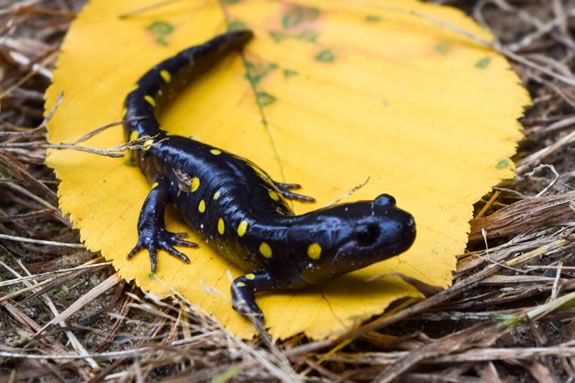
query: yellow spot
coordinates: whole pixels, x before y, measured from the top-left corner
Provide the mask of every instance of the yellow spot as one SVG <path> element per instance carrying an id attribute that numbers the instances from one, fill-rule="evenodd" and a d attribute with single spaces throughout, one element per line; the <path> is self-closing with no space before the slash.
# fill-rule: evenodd
<path id="1" fill-rule="evenodd" d="M 252 273 L 248 274 L 247 275 L 246 273 L 245 278 L 249 280 L 253 280 L 255 279 L 255 275 Z"/>
<path id="2" fill-rule="evenodd" d="M 263 257 L 264 256 L 266 258 L 271 258 L 272 256 L 272 250 L 270 246 L 265 242 L 262 242 L 259 247 L 259 250 Z"/>
<path id="3" fill-rule="evenodd" d="M 156 105 L 156 103 L 153 97 L 149 95 L 145 95 L 147 96 L 144 96 L 144 98 L 151 106 L 155 107 Z"/>
<path id="4" fill-rule="evenodd" d="M 154 182 L 152 186 L 152 189 L 157 187 L 159 184 L 158 182 Z"/>
<path id="5" fill-rule="evenodd" d="M 126 118 L 125 117 L 127 113 L 127 108 L 123 108 L 122 111 L 122 118 Z"/>
<path id="6" fill-rule="evenodd" d="M 166 70 L 161 70 L 160 73 L 160 75 L 162 78 L 166 83 L 170 83 L 172 78 L 170 72 Z"/>
<path id="7" fill-rule="evenodd" d="M 214 155 L 219 155 L 223 152 L 222 151 L 217 149 L 213 149 L 209 151 Z"/>
<path id="8" fill-rule="evenodd" d="M 244 220 L 245 221 L 241 221 L 238 227 L 237 232 L 239 237 L 243 237 L 245 234 L 247 230 L 248 226 L 248 222 Z"/>
<path id="9" fill-rule="evenodd" d="M 218 231 L 220 235 L 223 235 L 225 231 L 225 224 L 222 218 L 219 218 L 218 223 Z"/>
<path id="10" fill-rule="evenodd" d="M 142 147 L 143 150 L 145 151 L 149 150 L 154 142 L 153 139 L 147 139 L 144 143 Z"/>
<path id="11" fill-rule="evenodd" d="M 134 84 L 130 90 L 129 93 L 136 91 L 139 87 L 139 85 L 138 84 Z"/>
<path id="12" fill-rule="evenodd" d="M 310 258 L 316 260 L 320 258 L 322 250 L 321 246 L 317 243 L 312 243 L 308 248 L 307 253 Z"/>
<path id="13" fill-rule="evenodd" d="M 135 130 L 130 133 L 129 141 L 133 141 L 139 138 L 139 134 L 138 131 Z"/>
<path id="14" fill-rule="evenodd" d="M 240 281 L 236 283 L 236 286 L 240 287 L 244 287 L 247 285 L 243 282 Z"/>
<path id="15" fill-rule="evenodd" d="M 200 184 L 200 179 L 197 177 L 193 177 L 191 181 L 190 188 L 191 192 L 195 192 L 199 188 Z"/>
<path id="16" fill-rule="evenodd" d="M 269 191 L 269 195 L 271 199 L 275 201 L 279 201 L 280 197 L 279 197 L 278 193 L 274 192 L 276 191 L 270 190 Z"/>
<path id="17" fill-rule="evenodd" d="M 198 210 L 200 213 L 204 213 L 206 209 L 206 204 L 204 200 L 203 199 L 201 200 L 200 201 L 198 205 Z"/>
<path id="18" fill-rule="evenodd" d="M 220 198 L 221 194 L 221 193 L 219 190 L 215 192 L 213 196 L 214 201 L 215 200 L 218 200 Z"/>

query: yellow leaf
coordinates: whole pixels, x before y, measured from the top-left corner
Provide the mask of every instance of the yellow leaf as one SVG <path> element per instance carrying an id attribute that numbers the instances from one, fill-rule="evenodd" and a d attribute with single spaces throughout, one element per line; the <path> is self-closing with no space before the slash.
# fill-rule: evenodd
<path id="1" fill-rule="evenodd" d="M 415 215 L 419 237 L 409 252 L 321 286 L 293 293 L 265 294 L 258 298 L 273 337 L 284 338 L 303 331 L 314 339 L 329 336 L 377 314 L 397 299 L 422 295 L 396 277 L 386 278 L 369 283 L 364 280 L 377 275 L 400 272 L 434 285 L 449 286 L 456 256 L 464 250 L 473 204 L 499 180 L 513 176 L 512 156 L 521 133 L 517 119 L 530 100 L 505 59 L 451 29 L 439 26 L 435 19 L 487 39 L 491 37 L 458 10 L 406 0 L 370 1 L 319 0 L 305 1 L 305 5 L 267 0 L 180 1 L 150 8 L 158 0 L 92 0 L 74 23 L 66 39 L 47 97 L 47 110 L 51 109 L 60 91 L 65 96 L 48 128 L 51 143 L 72 142 L 98 127 L 121 119 L 123 99 L 140 75 L 156 63 L 187 46 L 201 43 L 229 28 L 251 28 L 256 35 L 243 56 L 229 57 L 182 93 L 161 118 L 163 127 L 170 132 L 195 138 L 252 160 L 280 181 L 302 183 L 305 194 L 316 197 L 317 204 L 293 204 L 298 214 L 327 205 L 369 177 L 369 183 L 343 200 L 372 199 L 384 192 L 395 195 L 399 206 Z M 232 310 L 229 296 L 230 277 L 240 273 L 207 247 L 184 250 L 193 261 L 189 265 L 160 252 L 157 274 L 151 276 L 148 256 L 141 254 L 128 262 L 126 255 L 136 241 L 136 222 L 142 203 L 151 186 L 142 174 L 125 159 L 114 159 L 73 151 L 50 151 L 48 161 L 61 181 L 59 193 L 62 210 L 70 215 L 88 249 L 100 250 L 126 280 L 135 280 L 138 286 L 163 297 L 177 290 L 242 338 L 254 334 L 253 326 Z M 90 139 L 86 145 L 105 148 L 124 142 L 120 125 Z M 175 232 L 186 230 L 174 212 L 168 214 L 168 228 Z"/>

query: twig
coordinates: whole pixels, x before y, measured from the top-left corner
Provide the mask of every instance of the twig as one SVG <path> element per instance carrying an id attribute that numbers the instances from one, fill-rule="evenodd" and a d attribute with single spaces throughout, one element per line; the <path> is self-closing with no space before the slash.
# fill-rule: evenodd
<path id="1" fill-rule="evenodd" d="M 530 167 L 534 166 L 542 161 L 542 160 L 555 153 L 559 150 L 564 146 L 572 142 L 575 138 L 575 130 L 564 136 L 551 145 L 544 148 L 532 154 L 520 161 L 515 171 L 519 174 L 525 173 Z"/>
<path id="2" fill-rule="evenodd" d="M 82 136 L 82 137 L 75 141 L 70 144 L 74 145 L 77 145 L 88 140 L 93 137 L 110 128 L 120 125 L 122 125 L 124 121 L 115 121 L 108 124 L 106 124 L 93 130 Z M 135 118 L 133 119 L 128 119 L 127 122 L 139 121 L 140 120 L 145 119 L 143 118 Z"/>
<path id="3" fill-rule="evenodd" d="M 48 80 L 52 81 L 53 77 L 52 72 L 43 65 L 41 64 L 35 63 L 30 59 L 23 54 L 19 52 L 12 50 L 8 50 L 8 55 L 9 53 L 11 59 L 17 63 L 23 66 L 30 66 L 32 73 L 37 73 L 41 75 Z"/>
<path id="4" fill-rule="evenodd" d="M 41 240 L 28 238 L 9 235 L 4 234 L 0 234 L 0 239 L 10 240 L 13 241 L 20 242 L 37 244 L 53 246 L 65 247 L 72 248 L 85 249 L 85 246 L 81 244 L 70 243 L 66 243 L 53 241 Z"/>
<path id="5" fill-rule="evenodd" d="M 24 277 L 20 277 L 15 279 L 0 281 L 0 288 L 3 287 L 15 284 L 23 283 L 30 280 L 36 280 L 42 278 L 56 276 L 60 274 L 65 274 L 85 269 L 97 269 L 102 267 L 111 265 L 111 262 L 104 262 L 96 264 L 87 264 L 78 266 L 71 268 L 61 269 L 43 273 L 31 275 Z"/>
<path id="6" fill-rule="evenodd" d="M 340 201 L 356 192 L 358 190 L 362 188 L 369 182 L 370 178 L 371 177 L 367 177 L 363 182 L 354 186 L 349 190 L 344 193 L 340 196 L 330 203 L 326 205 L 327 207 L 332 206 L 340 202 Z"/>
<path id="7" fill-rule="evenodd" d="M 551 295 L 550 300 L 554 301 L 553 300 L 557 299 L 557 298 L 559 291 L 559 284 L 561 279 L 561 275 L 563 262 L 561 261 L 560 261 L 557 268 L 556 273 L 556 275 L 554 281 Z"/>

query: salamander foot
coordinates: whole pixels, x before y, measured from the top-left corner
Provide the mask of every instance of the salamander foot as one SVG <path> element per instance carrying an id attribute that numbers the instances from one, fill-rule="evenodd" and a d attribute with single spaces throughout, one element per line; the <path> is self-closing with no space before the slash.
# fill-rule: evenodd
<path id="1" fill-rule="evenodd" d="M 155 272 L 157 268 L 157 254 L 159 250 L 163 250 L 187 263 L 191 262 L 185 254 L 174 248 L 174 246 L 199 247 L 196 243 L 183 240 L 187 235 L 186 233 L 173 233 L 163 229 L 159 229 L 153 232 L 140 232 L 139 238 L 137 244 L 129 253 L 127 257 L 129 259 L 136 255 L 140 250 L 144 249 L 148 250 L 151 262 L 151 271 Z"/>
<path id="2" fill-rule="evenodd" d="M 255 295 L 255 291 L 268 290 L 273 284 L 273 280 L 268 272 L 264 270 L 257 272 L 244 275 L 239 277 L 234 280 L 231 287 L 232 303 L 233 308 L 240 314 L 255 323 L 258 322 L 264 323 L 264 315 L 256 302 Z"/>

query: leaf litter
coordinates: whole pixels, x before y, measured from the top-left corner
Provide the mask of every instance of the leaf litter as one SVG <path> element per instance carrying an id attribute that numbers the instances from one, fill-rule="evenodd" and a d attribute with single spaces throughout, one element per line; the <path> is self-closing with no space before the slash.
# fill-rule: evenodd
<path id="1" fill-rule="evenodd" d="M 157 59 L 214 34 L 239 21 L 255 30 L 257 38 L 238 56 L 232 57 L 183 93 L 161 116 L 166 131 L 198 138 L 264 165 L 274 179 L 300 182 L 318 204 L 292 204 L 297 214 L 323 206 L 334 200 L 370 199 L 384 191 L 394 195 L 400 205 L 416 217 L 418 232 L 415 245 L 402 255 L 315 288 L 294 292 L 263 294 L 259 299 L 271 336 L 280 340 L 302 332 L 315 339 L 333 336 L 382 311 L 395 300 L 423 297 L 421 292 L 393 276 L 396 272 L 432 285 L 448 287 L 455 264 L 455 254 L 463 251 L 472 206 L 493 184 L 512 175 L 513 163 L 509 160 L 521 135 L 517 120 L 530 99 L 503 57 L 488 52 L 474 41 L 486 42 L 491 38 L 461 13 L 450 8 L 425 5 L 414 1 L 362 2 L 356 3 L 316 0 L 303 5 L 255 0 L 230 3 L 205 3 L 203 7 L 177 1 L 135 18 L 118 19 L 117 14 L 144 3 L 122 0 L 110 6 L 108 2 L 93 0 L 76 20 L 62 49 L 52 85 L 47 92 L 47 109 L 62 91 L 67 95 L 48 125 L 48 136 L 51 143 L 68 142 L 91 134 L 90 124 L 105 125 L 117 118 L 124 91 L 136 80 L 134 74 L 156 63 Z M 50 150 L 47 160 L 61 182 L 59 186 L 60 208 L 69 215 L 89 250 L 100 250 L 124 279 L 163 298 L 175 290 L 223 323 L 233 333 L 246 339 L 254 335 L 254 327 L 231 308 L 228 275 L 237 276 L 239 272 L 205 245 L 186 252 L 192 263 L 187 267 L 171 257 L 160 257 L 157 273 L 150 278 L 148 258 L 140 256 L 128 261 L 126 257 L 136 239 L 135 223 L 149 186 L 141 172 L 123 159 L 104 159 L 75 150 Z M 122 147 L 122 129 L 111 129 L 85 143 L 110 149 Z M 168 215 L 167 224 L 177 232 L 186 231 L 186 227 Z M 374 25 L 365 21 L 368 11 L 388 20 Z M 101 43 L 101 29 L 114 31 L 115 41 Z M 158 43 L 158 24 L 170 24 L 169 33 Z M 445 27 L 480 34 L 471 40 Z M 281 68 L 295 70 L 299 75 L 288 77 L 280 75 Z M 284 35 L 285 42 L 265 35 L 270 31 Z M 359 188 L 348 188 L 369 177 L 370 181 Z M 189 232 L 192 241 L 200 242 L 197 233 Z M 382 49 L 370 43 L 374 38 L 382 44 Z M 94 18 L 98 19 L 98 29 L 93 29 Z M 149 40 L 150 24 L 155 32 Z M 308 39 L 311 30 L 318 38 Z M 82 89 L 91 89 L 88 97 Z M 475 105 L 491 105 L 484 109 Z"/>
<path id="2" fill-rule="evenodd" d="M 36 379 L 100 381 L 182 379 L 193 377 L 194 381 L 257 381 L 297 379 L 353 382 L 394 380 L 427 381 L 434 378 L 456 382 L 493 380 L 536 381 L 566 380 L 574 374 L 572 361 L 575 354 L 572 339 L 573 244 L 572 207 L 573 161 L 570 157 L 572 126 L 568 121 L 573 113 L 574 95 L 564 79 L 547 73 L 557 71 L 572 82 L 573 76 L 563 69 L 574 64 L 570 51 L 573 8 L 559 1 L 529 3 L 517 9 L 508 1 L 497 0 L 470 6 L 467 2 L 441 1 L 462 7 L 477 20 L 490 28 L 506 48 L 533 64 L 526 66 L 520 61 L 515 66 L 535 101 L 524 120 L 526 137 L 516 158 L 521 174 L 476 204 L 476 213 L 482 220 L 480 224 L 473 222 L 475 238 L 460 257 L 454 286 L 420 303 L 398 302 L 385 314 L 335 339 L 314 342 L 301 335 L 277 343 L 282 361 L 257 341 L 240 341 L 180 296 L 163 301 L 122 284 L 82 307 L 66 321 L 66 327 L 51 326 L 40 336 L 33 335 L 54 317 L 50 300 L 60 313 L 115 273 L 106 263 L 95 271 L 82 265 L 103 262 L 97 255 L 78 248 L 64 248 L 53 244 L 21 242 L 18 237 L 64 243 L 78 243 L 78 235 L 52 207 L 56 207 L 54 175 L 43 164 L 45 153 L 41 145 L 20 147 L 17 143 L 45 142 L 42 126 L 42 95 L 47 85 L 46 77 L 29 64 L 41 62 L 49 50 L 56 49 L 74 11 L 62 3 L 34 1 L 3 5 L 0 14 L 10 28 L 2 30 L 13 42 L 1 45 L 4 69 L 0 84 L 11 91 L 3 95 L 1 117 L 2 130 L 0 155 L 1 233 L 17 240 L 0 239 L 0 280 L 19 282 L 2 287 L 2 296 L 23 292 L 1 302 L 0 376 L 4 380 Z M 559 177 L 549 170 L 526 176 L 541 163 L 553 166 Z M 26 52 L 27 63 L 10 59 L 15 52 Z M 41 67 L 53 68 L 55 57 L 50 57 Z M 529 210 L 542 211 L 541 216 L 529 216 Z M 524 282 L 527 275 L 534 282 Z"/>

